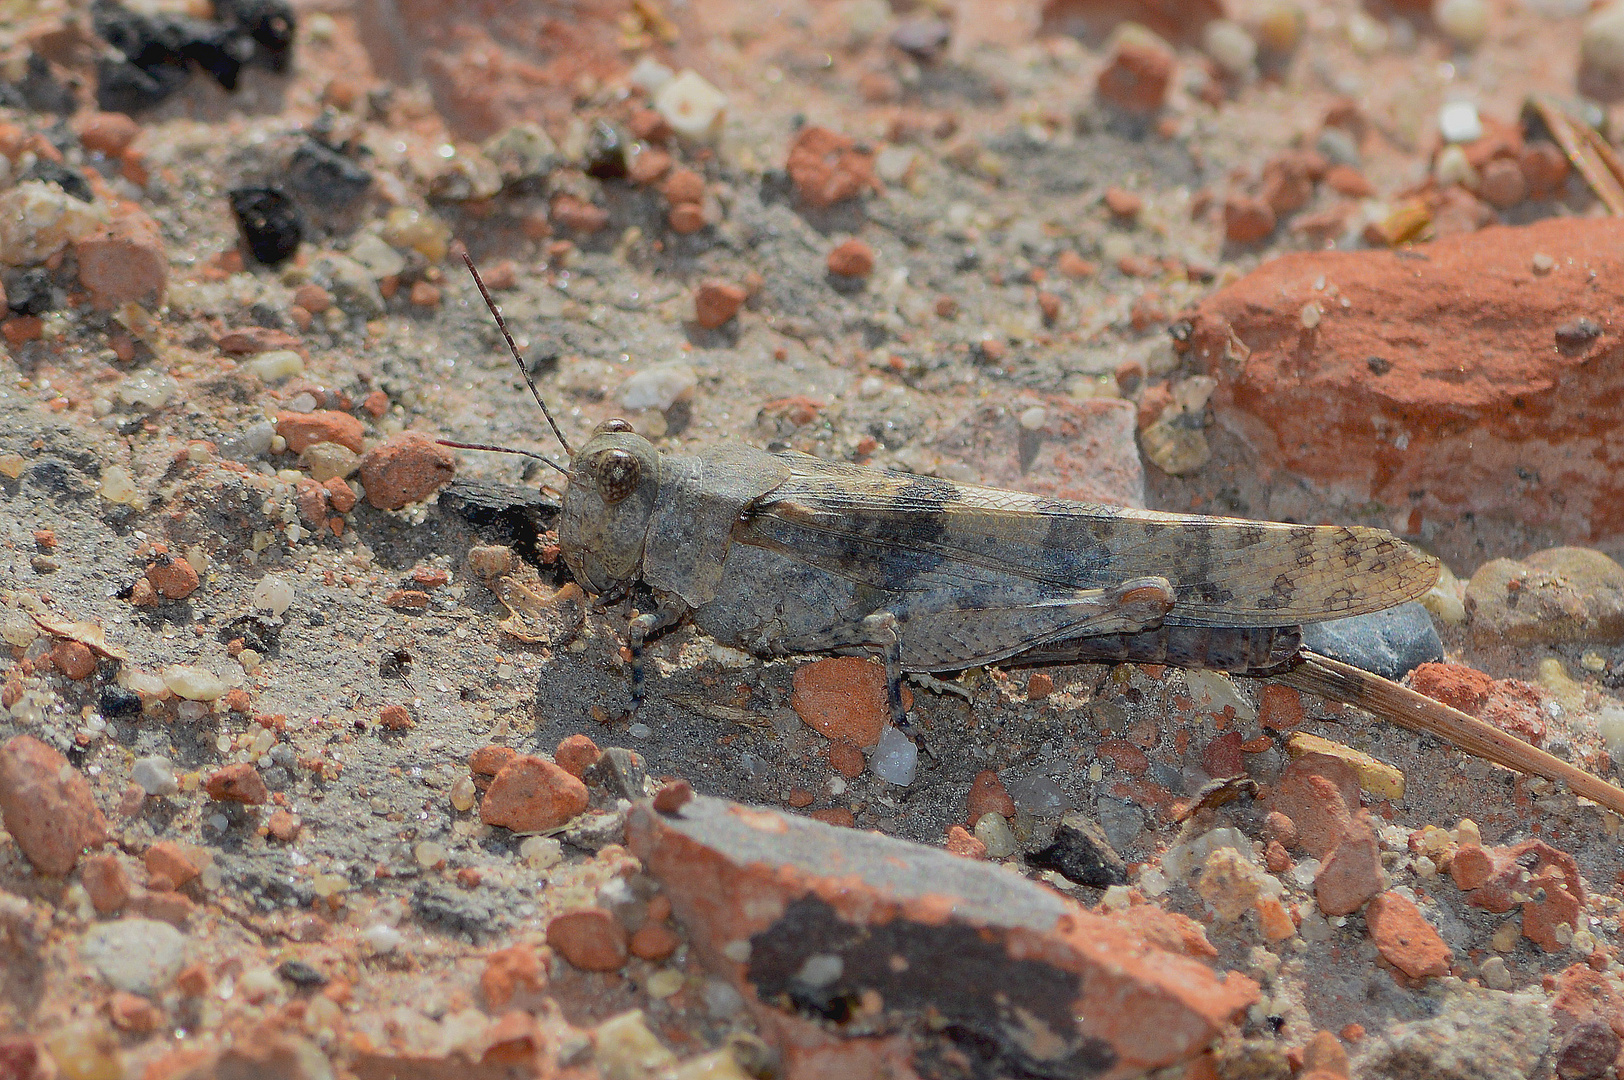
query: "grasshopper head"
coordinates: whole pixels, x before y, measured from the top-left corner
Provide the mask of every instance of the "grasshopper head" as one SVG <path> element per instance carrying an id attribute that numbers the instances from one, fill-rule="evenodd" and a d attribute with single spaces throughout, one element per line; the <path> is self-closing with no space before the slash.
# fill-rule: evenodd
<path id="1" fill-rule="evenodd" d="M 592 438 L 573 456 L 559 527 L 559 541 L 567 565 L 581 585 L 596 595 L 635 579 L 643 558 L 645 539 L 655 505 L 660 477 L 660 453 L 624 420 L 607 420 L 598 426 Z"/>

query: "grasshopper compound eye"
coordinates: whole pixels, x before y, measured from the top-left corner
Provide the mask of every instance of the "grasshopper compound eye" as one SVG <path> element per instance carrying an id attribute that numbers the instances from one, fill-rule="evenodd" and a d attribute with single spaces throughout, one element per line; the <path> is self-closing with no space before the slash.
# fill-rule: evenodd
<path id="1" fill-rule="evenodd" d="M 609 433 L 633 432 L 633 426 L 627 420 L 620 418 L 610 418 L 599 423 L 594 430 L 594 436 Z"/>
<path id="2" fill-rule="evenodd" d="M 601 497 L 605 504 L 614 505 L 629 497 L 638 487 L 641 476 L 641 466 L 636 456 L 626 450 L 612 449 L 602 454 L 598 460 L 596 470 L 596 482 Z"/>

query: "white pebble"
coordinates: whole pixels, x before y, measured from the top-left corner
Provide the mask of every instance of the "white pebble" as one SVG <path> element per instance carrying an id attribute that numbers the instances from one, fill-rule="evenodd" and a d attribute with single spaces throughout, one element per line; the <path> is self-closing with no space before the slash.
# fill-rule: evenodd
<path id="1" fill-rule="evenodd" d="M 177 717 L 184 722 L 191 723 L 202 719 L 211 713 L 212 709 L 208 700 L 182 700 L 177 707 Z"/>
<path id="2" fill-rule="evenodd" d="M 1458 47 L 1470 49 L 1480 45 L 1489 33 L 1489 12 L 1484 0 L 1438 0 L 1433 9 L 1434 21 Z"/>
<path id="3" fill-rule="evenodd" d="M 550 837 L 532 836 L 522 841 L 519 847 L 519 854 L 530 869 L 538 871 L 549 869 L 562 861 L 562 850 L 560 841 Z"/>
<path id="4" fill-rule="evenodd" d="M 795 977 L 796 981 L 806 986 L 817 989 L 834 984 L 843 974 L 843 960 L 839 955 L 833 954 L 816 953 L 808 956 L 801 966 Z"/>
<path id="5" fill-rule="evenodd" d="M 1239 24 L 1229 19 L 1216 19 L 1208 23 L 1203 31 L 1203 49 L 1227 74 L 1237 77 L 1247 77 L 1253 73 L 1257 54 L 1257 44 L 1249 32 Z"/>
<path id="6" fill-rule="evenodd" d="M 1001 859 L 1012 855 L 1016 849 L 1015 837 L 1008 823 L 1001 814 L 990 812 L 981 817 L 975 824 L 974 835 L 986 845 L 988 858 Z"/>
<path id="7" fill-rule="evenodd" d="M 179 393 L 180 387 L 178 382 L 166 374 L 149 371 L 142 371 L 125 378 L 115 390 L 115 396 L 127 406 L 136 406 L 150 411 L 161 408 Z"/>
<path id="8" fill-rule="evenodd" d="M 1300 318 L 1301 325 L 1306 329 L 1314 329 L 1321 323 L 1322 312 L 1316 303 L 1308 303 L 1301 309 Z"/>
<path id="9" fill-rule="evenodd" d="M 1452 144 L 1443 148 L 1434 164 L 1434 178 L 1441 187 L 1456 184 L 1469 189 L 1474 189 L 1478 186 L 1479 176 L 1467 157 L 1463 148 L 1457 144 Z"/>
<path id="10" fill-rule="evenodd" d="M 1234 707 L 1236 719 L 1249 722 L 1257 717 L 1256 707 L 1242 694 L 1230 678 L 1222 673 L 1190 670 L 1184 673 L 1191 697 L 1203 710 L 1210 709 L 1215 712 L 1222 712 L 1226 706 Z"/>
<path id="11" fill-rule="evenodd" d="M 1439 113 L 1438 125 L 1440 133 L 1447 143 L 1461 143 L 1474 141 L 1483 134 L 1483 127 L 1480 115 L 1476 105 L 1468 101 L 1452 101 L 1443 106 Z"/>
<path id="12" fill-rule="evenodd" d="M 652 408 L 664 413 L 677 402 L 690 396 L 697 385 L 698 375 L 690 365 L 679 361 L 652 365 L 635 373 L 621 385 L 618 395 L 621 403 L 627 410 L 638 411 Z"/>
<path id="13" fill-rule="evenodd" d="M 100 493 L 102 497 L 112 503 L 139 506 L 142 500 L 131 473 L 122 465 L 112 465 L 102 471 Z"/>
<path id="14" fill-rule="evenodd" d="M 191 665 L 172 665 L 163 669 L 162 676 L 166 687 L 178 697 L 191 701 L 213 701 L 225 695 L 233 687 L 230 682 L 205 668 Z"/>
<path id="15" fill-rule="evenodd" d="M 628 74 L 628 79 L 631 84 L 649 94 L 655 94 L 674 78 L 675 74 L 671 68 L 646 54 L 637 61 Z"/>
<path id="16" fill-rule="evenodd" d="M 1185 413 L 1198 413 L 1204 409 L 1217 387 L 1217 380 L 1210 376 L 1196 375 L 1182 380 L 1172 386 L 1172 403 Z"/>
<path id="17" fill-rule="evenodd" d="M 1550 256 L 1542 252 L 1535 252 L 1531 258 L 1530 265 L 1533 272 L 1542 275 L 1548 273 L 1554 268 L 1555 260 Z"/>
<path id="18" fill-rule="evenodd" d="M 875 159 L 875 170 L 880 179 L 887 183 L 901 183 L 914 167 L 919 158 L 918 152 L 910 147 L 888 145 L 880 150 Z"/>
<path id="19" fill-rule="evenodd" d="M 304 372 L 304 360 L 298 353 L 291 350 L 272 350 L 260 354 L 247 361 L 244 365 L 265 383 L 275 383 Z"/>
<path id="20" fill-rule="evenodd" d="M 295 593 L 293 584 L 285 578 L 273 575 L 267 575 L 256 584 L 252 594 L 252 603 L 255 608 L 269 611 L 275 616 L 281 616 L 292 603 Z"/>
<path id="21" fill-rule="evenodd" d="M 434 841 L 422 841 L 414 847 L 414 859 L 422 869 L 432 869 L 445 861 L 448 853 L 444 845 Z"/>
<path id="22" fill-rule="evenodd" d="M 1494 990 L 1507 991 L 1511 990 L 1513 986 L 1513 981 L 1504 959 L 1498 956 L 1494 956 L 1485 961 L 1480 967 L 1479 971 L 1485 985 Z"/>
<path id="23" fill-rule="evenodd" d="M 361 936 L 374 951 L 379 954 L 386 954 L 391 952 L 403 942 L 403 934 L 394 927 L 383 923 L 379 923 L 368 927 L 363 931 Z"/>
<path id="24" fill-rule="evenodd" d="M 859 385 L 858 392 L 859 397 L 865 400 L 871 400 L 878 397 L 884 392 L 885 384 L 881 379 L 875 376 L 868 376 L 863 379 Z"/>
<path id="25" fill-rule="evenodd" d="M 1388 29 L 1378 20 L 1361 10 L 1356 10 L 1348 18 L 1346 29 L 1348 39 L 1350 44 L 1356 52 L 1368 56 L 1378 53 L 1386 48 L 1390 39 Z"/>
<path id="26" fill-rule="evenodd" d="M 1021 412 L 1018 419 L 1020 427 L 1028 431 L 1038 431 L 1046 426 L 1048 418 L 1047 409 L 1043 406 L 1032 406 Z"/>
<path id="27" fill-rule="evenodd" d="M 107 220 L 107 204 L 101 201 L 86 203 L 69 194 L 60 186 L 38 180 L 29 180 L 0 195 L 0 262 L 14 266 L 25 266 L 40 263 L 64 249 L 68 244 L 98 231 Z"/>
<path id="28" fill-rule="evenodd" d="M 727 1019 L 737 1014 L 744 1006 L 742 997 L 735 988 L 723 980 L 713 978 L 707 980 L 701 993 L 706 1009 L 711 1016 L 721 1019 Z"/>
<path id="29" fill-rule="evenodd" d="M 699 141 L 709 141 L 719 135 L 728 102 L 727 96 L 692 69 L 685 69 L 661 87 L 654 97 L 654 108 L 679 136 Z"/>
<path id="30" fill-rule="evenodd" d="M 888 725 L 882 732 L 874 753 L 869 762 L 869 770 L 880 778 L 895 785 L 905 787 L 910 785 L 916 777 L 918 752 L 916 746 L 897 728 Z"/>
<path id="31" fill-rule="evenodd" d="M 140 787 L 147 795 L 160 796 L 172 795 L 178 792 L 179 786 L 171 760 L 162 756 L 150 756 L 136 759 L 132 765 L 131 780 Z"/>
<path id="32" fill-rule="evenodd" d="M 682 989 L 685 983 L 685 978 L 681 971 L 670 968 L 663 968 L 650 976 L 645 985 L 650 996 L 658 1000 L 669 997 Z"/>
<path id="33" fill-rule="evenodd" d="M 1610 755 L 1615 761 L 1624 760 L 1624 706 L 1608 703 L 1600 707 L 1597 712 L 1596 725 L 1597 732 L 1606 745 Z"/>

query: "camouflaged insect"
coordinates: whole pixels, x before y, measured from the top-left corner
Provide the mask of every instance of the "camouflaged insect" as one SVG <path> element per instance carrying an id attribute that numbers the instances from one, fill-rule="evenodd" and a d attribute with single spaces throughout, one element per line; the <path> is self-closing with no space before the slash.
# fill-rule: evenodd
<path id="1" fill-rule="evenodd" d="M 629 595 L 639 582 L 651 589 L 657 608 L 632 622 L 634 657 L 644 637 L 685 617 L 718 642 L 765 656 L 822 652 L 879 654 L 895 682 L 901 672 L 951 672 L 998 661 L 1135 660 L 1258 674 L 1279 668 L 1297 652 L 1297 628 L 1306 623 L 1369 613 L 1416 598 L 1436 582 L 1438 563 L 1384 531 L 1359 527 L 1293 525 L 1114 508 L 823 461 L 801 453 L 725 443 L 694 455 L 663 454 L 622 420 L 610 420 L 572 457 L 558 537 L 568 567 L 587 590 L 612 598 Z"/>
<path id="2" fill-rule="evenodd" d="M 542 398 L 477 270 L 465 260 L 532 394 L 570 458 L 568 469 L 541 457 L 568 477 L 557 534 L 563 558 L 580 585 L 607 603 L 632 598 L 641 585 L 652 594 L 655 609 L 632 618 L 629 629 L 634 701 L 643 698 L 642 646 L 647 637 L 686 618 L 716 641 L 766 657 L 803 653 L 873 653 L 884 659 L 893 722 L 902 724 L 901 674 L 951 672 L 995 662 L 1143 661 L 1252 674 L 1277 671 L 1298 655 L 1300 625 L 1378 611 L 1416 598 L 1436 583 L 1439 563 L 1384 531 L 1361 527 L 1294 525 L 1108 507 L 825 461 L 805 454 L 725 443 L 692 455 L 663 454 L 622 419 L 604 421 L 578 451 L 570 447 Z M 452 442 L 471 449 L 505 448 Z"/>
<path id="3" fill-rule="evenodd" d="M 1567 784 L 1572 790 L 1624 816 L 1624 791 L 1485 722 L 1379 676 L 1299 647 L 1304 624 L 1372 613 L 1418 598 L 1438 581 L 1439 563 L 1383 530 L 1353 526 L 1310 526 L 1117 508 L 887 472 L 729 442 L 692 455 L 663 454 L 621 419 L 602 422 L 579 452 L 570 447 L 536 387 L 484 283 L 465 254 L 464 259 L 550 427 L 571 458 L 567 469 L 540 454 L 452 441 L 449 446 L 530 454 L 568 476 L 558 530 L 563 557 L 579 584 L 606 603 L 651 594 L 655 610 L 635 615 L 629 625 L 633 702 L 643 698 L 642 646 L 648 635 L 687 618 L 717 641 L 765 656 L 821 652 L 878 654 L 885 662 L 892 723 L 905 729 L 900 681 L 904 672 L 950 672 L 999 661 L 1024 664 L 1135 661 L 1270 677 L 1288 686 L 1366 709 L 1413 731 L 1431 733 L 1484 759 Z"/>

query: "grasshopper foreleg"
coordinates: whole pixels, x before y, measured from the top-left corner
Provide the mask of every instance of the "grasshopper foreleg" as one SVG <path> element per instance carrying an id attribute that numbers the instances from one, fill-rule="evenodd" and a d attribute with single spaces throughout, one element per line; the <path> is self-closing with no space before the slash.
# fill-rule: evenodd
<path id="1" fill-rule="evenodd" d="M 873 613 L 863 619 L 863 629 L 873 647 L 879 650 L 885 670 L 887 700 L 892 726 L 907 734 L 911 734 L 902 696 L 902 640 L 897 616 L 891 611 Z"/>
<path id="2" fill-rule="evenodd" d="M 661 604 L 654 611 L 635 613 L 629 622 L 627 634 L 627 647 L 630 658 L 632 711 L 636 710 L 643 700 L 646 692 L 646 670 L 643 657 L 645 641 L 678 622 L 683 614 L 683 608 Z"/>

